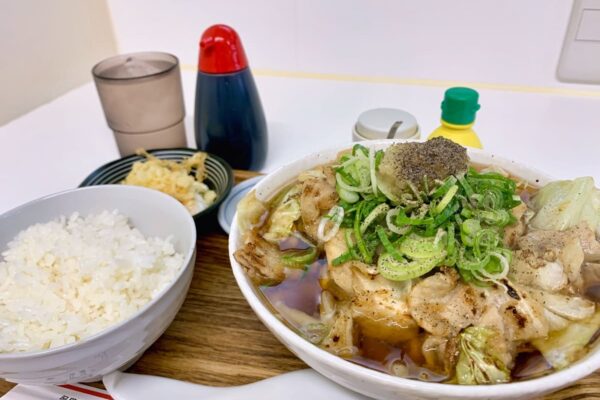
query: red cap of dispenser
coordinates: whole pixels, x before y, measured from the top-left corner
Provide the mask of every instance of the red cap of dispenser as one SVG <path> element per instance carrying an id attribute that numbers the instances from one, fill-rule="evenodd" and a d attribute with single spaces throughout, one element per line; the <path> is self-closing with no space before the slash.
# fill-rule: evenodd
<path id="1" fill-rule="evenodd" d="M 200 49 L 199 53 L 198 70 L 205 73 L 212 74 L 222 74 L 235 72 L 247 68 L 248 64 L 247 60 L 240 38 L 234 29 L 226 25 L 219 24 L 212 26 L 205 30 L 200 40 L 199 45 Z"/>

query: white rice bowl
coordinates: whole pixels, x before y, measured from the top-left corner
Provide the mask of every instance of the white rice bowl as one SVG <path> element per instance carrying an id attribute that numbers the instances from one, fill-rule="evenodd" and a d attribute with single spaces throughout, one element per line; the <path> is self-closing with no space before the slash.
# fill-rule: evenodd
<path id="1" fill-rule="evenodd" d="M 127 217 L 115 211 L 105 211 L 83 217 L 76 213 L 47 222 L 34 225 L 20 232 L 0 258 L 0 353 L 22 352 L 48 349 L 79 341 L 131 316 L 147 303 L 176 277 L 183 264 L 183 256 L 175 251 L 171 238 L 146 237 L 138 230 L 129 225 Z"/>

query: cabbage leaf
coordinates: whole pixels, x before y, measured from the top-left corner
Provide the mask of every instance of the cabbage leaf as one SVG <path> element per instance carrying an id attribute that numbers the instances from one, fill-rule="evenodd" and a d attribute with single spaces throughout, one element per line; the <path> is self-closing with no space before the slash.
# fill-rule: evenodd
<path id="1" fill-rule="evenodd" d="M 267 212 L 267 208 L 265 204 L 257 199 L 254 189 L 245 196 L 240 201 L 237 206 L 237 219 L 239 228 L 242 234 L 244 234 L 257 225 L 259 225 L 263 217 Z"/>
<path id="2" fill-rule="evenodd" d="M 281 198 L 275 200 L 275 207 L 270 216 L 268 222 L 268 231 L 262 236 L 267 240 L 271 242 L 276 242 L 288 238 L 291 234 L 295 223 L 301 216 L 301 208 L 299 199 L 300 189 L 300 185 L 295 185 L 285 192 Z"/>
<path id="3" fill-rule="evenodd" d="M 496 330 L 483 327 L 472 326 L 464 330 L 460 335 L 459 344 L 460 352 L 458 361 L 456 367 L 456 377 L 459 384 L 469 385 L 484 384 L 493 384 L 506 382 L 510 381 L 510 372 L 497 352 L 500 351 L 501 346 L 496 346 L 493 342 L 501 337 Z"/>
<path id="4" fill-rule="evenodd" d="M 533 207 L 536 213 L 530 224 L 537 229 L 551 230 L 564 230 L 575 226 L 584 221 L 588 223 L 591 228 L 600 234 L 600 190 L 596 189 L 593 177 L 582 177 L 574 180 L 567 180 L 552 182 L 540 189 L 533 199 Z"/>
<path id="5" fill-rule="evenodd" d="M 550 333 L 548 338 L 532 340 L 533 345 L 540 351 L 550 365 L 556 369 L 562 369 L 568 366 L 573 362 L 579 359 L 586 352 L 586 347 L 594 336 L 600 327 L 600 310 L 597 310 L 594 315 L 585 320 L 571 323 L 564 329 L 560 331 Z"/>

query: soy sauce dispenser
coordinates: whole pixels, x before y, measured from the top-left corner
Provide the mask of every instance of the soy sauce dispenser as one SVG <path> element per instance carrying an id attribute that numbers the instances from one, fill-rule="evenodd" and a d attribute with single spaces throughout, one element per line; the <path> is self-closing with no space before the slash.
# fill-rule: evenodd
<path id="1" fill-rule="evenodd" d="M 239 36 L 231 27 L 224 25 L 215 25 L 208 28 L 202 35 L 199 45 L 199 56 L 196 91 L 195 114 L 195 134 L 197 146 L 203 150 L 221 156 L 235 169 L 259 170 L 263 165 L 266 157 L 267 145 L 267 128 L 261 103 L 251 71 Z"/>

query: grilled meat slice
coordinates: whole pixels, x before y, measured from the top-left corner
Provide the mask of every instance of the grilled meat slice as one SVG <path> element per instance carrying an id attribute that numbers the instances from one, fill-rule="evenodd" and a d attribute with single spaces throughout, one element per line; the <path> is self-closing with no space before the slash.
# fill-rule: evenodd
<path id="1" fill-rule="evenodd" d="M 300 197 L 301 217 L 305 233 L 317 242 L 317 229 L 322 215 L 329 211 L 332 207 L 336 205 L 339 199 L 335 185 L 335 174 L 330 166 L 321 167 L 305 172 L 298 177 L 301 184 L 301 193 Z"/>
<path id="2" fill-rule="evenodd" d="M 456 270 L 444 267 L 441 271 L 417 283 L 410 293 L 408 302 L 411 315 L 420 326 L 432 335 L 447 337 L 457 335 L 462 329 L 475 323 L 480 317 L 485 305 L 482 298 L 479 294 L 479 290 L 461 282 Z"/>
<path id="3" fill-rule="evenodd" d="M 280 283 L 285 277 L 284 266 L 281 260 L 281 254 L 277 246 L 265 240 L 254 229 L 249 233 L 244 245 L 233 254 L 235 258 L 246 271 L 247 274 L 256 285 L 272 285 Z"/>
<path id="4" fill-rule="evenodd" d="M 585 258 L 584 243 L 591 252 L 593 242 L 586 242 L 585 229 L 581 228 L 575 228 L 565 231 L 539 230 L 532 231 L 518 240 L 519 249 L 515 254 L 515 259 L 510 276 L 515 281 L 524 285 L 531 286 L 546 290 L 557 291 L 563 291 L 573 293 L 580 293 L 583 285 L 581 274 L 581 267 Z M 551 270 L 558 270 L 555 265 L 547 265 L 552 263 L 556 264 L 562 268 L 563 275 L 567 277 L 568 285 L 563 285 L 564 277 L 559 277 L 559 274 L 554 274 L 551 282 L 547 273 Z M 544 267 L 546 273 L 537 270 Z"/>

